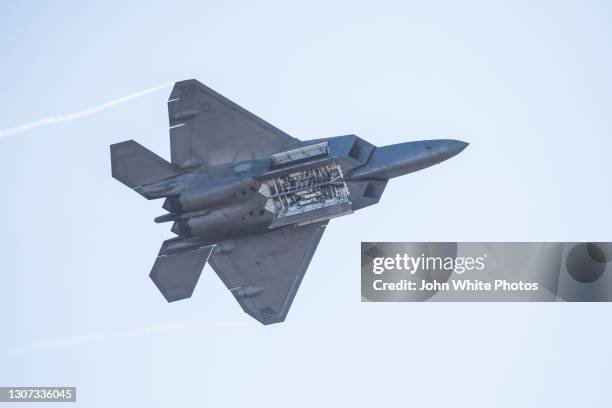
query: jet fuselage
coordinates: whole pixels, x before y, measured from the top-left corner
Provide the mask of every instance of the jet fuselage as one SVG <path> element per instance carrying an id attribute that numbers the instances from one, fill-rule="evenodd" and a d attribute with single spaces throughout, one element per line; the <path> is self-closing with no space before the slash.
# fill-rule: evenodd
<path id="1" fill-rule="evenodd" d="M 450 158 L 465 148 L 465 143 L 453 140 L 435 140 L 410 142 L 376 148 L 352 135 L 307 142 L 300 146 L 267 159 L 247 160 L 184 174 L 139 188 L 141 194 L 152 198 L 168 197 L 163 207 L 170 213 L 156 218 L 156 222 L 174 221 L 172 231 L 178 235 L 177 241 L 185 240 L 195 246 L 217 243 L 233 236 L 260 232 L 290 224 L 304 225 L 308 223 L 345 215 L 378 201 L 383 191 L 374 191 L 389 179 L 425 168 Z M 374 187 L 360 193 L 358 187 L 364 183 L 370 184 Z M 344 155 L 341 146 L 351 144 L 348 154 Z"/>

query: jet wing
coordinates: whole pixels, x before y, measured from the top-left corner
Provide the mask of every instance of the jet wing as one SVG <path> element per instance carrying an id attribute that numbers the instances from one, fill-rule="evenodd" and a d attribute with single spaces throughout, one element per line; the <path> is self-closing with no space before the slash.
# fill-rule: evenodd
<path id="1" fill-rule="evenodd" d="M 300 227 L 288 226 L 258 234 L 241 237 L 219 243 L 209 261 L 214 270 L 238 301 L 244 311 L 265 325 L 284 321 L 299 286 L 326 226 L 326 222 L 319 222 Z"/>
<path id="2" fill-rule="evenodd" d="M 182 167 L 191 167 L 206 168 L 218 165 L 268 156 L 281 150 L 286 146 L 298 141 L 197 81 L 193 79 L 175 83 L 168 102 L 172 163 Z"/>

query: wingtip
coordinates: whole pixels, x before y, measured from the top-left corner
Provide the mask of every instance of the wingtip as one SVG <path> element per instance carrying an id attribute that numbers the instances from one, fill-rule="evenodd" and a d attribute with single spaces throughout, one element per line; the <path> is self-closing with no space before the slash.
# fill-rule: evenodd
<path id="1" fill-rule="evenodd" d="M 286 316 L 282 314 L 277 313 L 269 307 L 264 308 L 256 309 L 248 309 L 244 308 L 246 313 L 265 326 L 284 322 Z"/>

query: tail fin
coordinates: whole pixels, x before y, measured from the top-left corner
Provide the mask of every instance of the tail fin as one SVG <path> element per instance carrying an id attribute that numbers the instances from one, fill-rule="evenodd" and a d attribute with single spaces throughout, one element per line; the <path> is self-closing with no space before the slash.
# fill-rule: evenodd
<path id="1" fill-rule="evenodd" d="M 210 246 L 201 246 L 196 240 L 180 239 L 175 238 L 165 241 L 150 273 L 150 277 L 168 302 L 171 302 L 191 297 L 202 270 L 214 249 L 214 245 Z"/>
<path id="2" fill-rule="evenodd" d="M 128 140 L 120 143 L 110 145 L 112 169 L 112 176 L 132 189 L 154 183 L 173 176 L 183 173 L 180 168 L 168 162 L 164 159 L 132 140 Z"/>

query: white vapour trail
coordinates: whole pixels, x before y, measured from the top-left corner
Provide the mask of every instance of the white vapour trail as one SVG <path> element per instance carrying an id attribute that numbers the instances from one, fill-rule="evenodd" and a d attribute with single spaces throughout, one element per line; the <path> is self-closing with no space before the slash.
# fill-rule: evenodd
<path id="1" fill-rule="evenodd" d="M 138 336 L 179 329 L 203 327 L 245 327 L 254 326 L 253 324 L 241 323 L 197 323 L 190 322 L 186 323 L 179 323 L 154 326 L 131 330 L 118 332 L 100 333 L 95 333 L 61 338 L 31 343 L 23 345 L 14 349 L 14 353 L 28 353 L 45 351 L 63 347 L 125 339 Z"/>
<path id="2" fill-rule="evenodd" d="M 20 133 L 51 124 L 59 123 L 76 119 L 95 114 L 99 112 L 133 99 L 168 87 L 172 85 L 172 83 L 158 86 L 141 91 L 116 99 L 95 107 L 81 111 L 60 116 L 47 117 L 36 121 L 24 124 L 11 128 L 0 130 L 0 138 Z"/>

